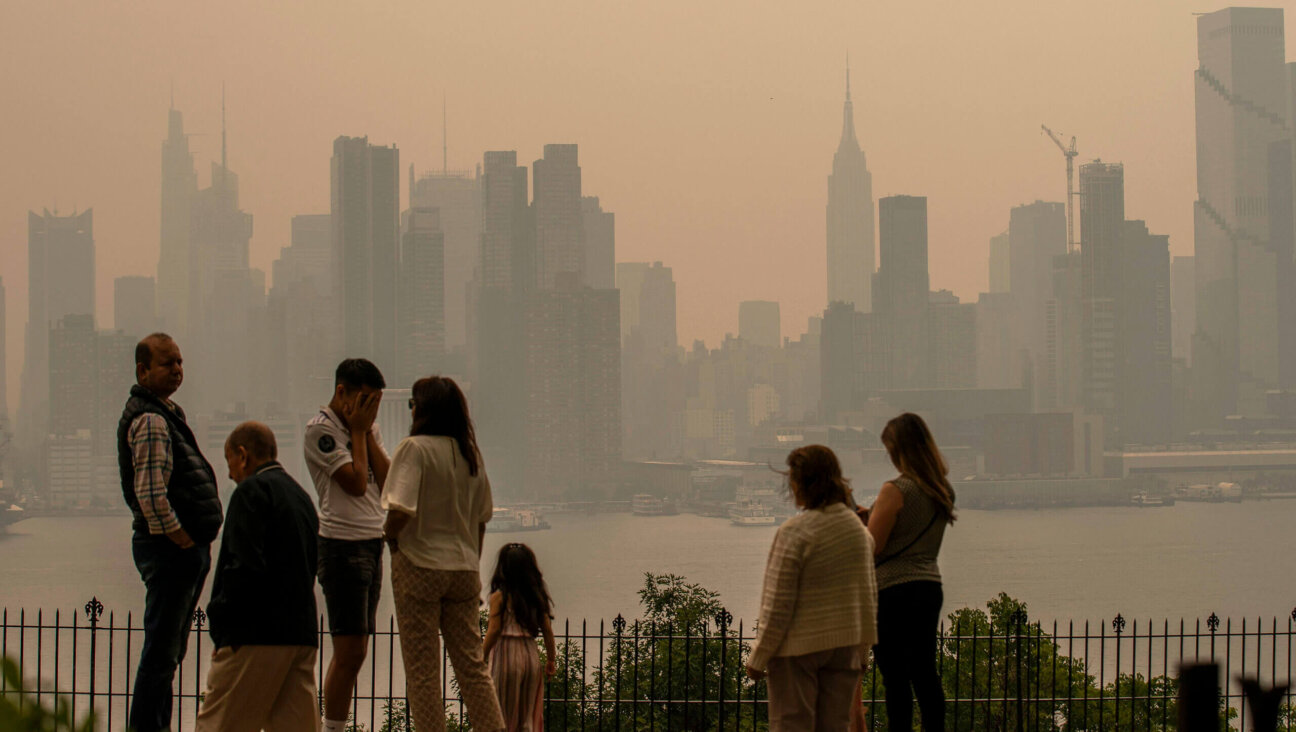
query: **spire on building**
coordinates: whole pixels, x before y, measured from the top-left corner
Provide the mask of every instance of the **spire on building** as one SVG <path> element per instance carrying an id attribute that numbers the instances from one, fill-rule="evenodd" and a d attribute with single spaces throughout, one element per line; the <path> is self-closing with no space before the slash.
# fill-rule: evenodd
<path id="1" fill-rule="evenodd" d="M 853 103 L 851 99 L 849 57 L 848 55 L 846 71 L 846 92 L 843 115 L 843 129 L 842 136 L 839 146 L 839 152 L 846 151 L 859 151 L 860 147 L 855 135 L 855 129 L 853 119 Z"/>

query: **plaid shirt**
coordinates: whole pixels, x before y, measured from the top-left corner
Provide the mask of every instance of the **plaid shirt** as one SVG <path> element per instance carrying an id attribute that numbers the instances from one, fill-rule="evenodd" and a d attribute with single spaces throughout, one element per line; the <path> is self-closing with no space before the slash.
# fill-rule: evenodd
<path id="1" fill-rule="evenodd" d="M 136 418 L 130 427 L 128 438 L 133 458 L 135 495 L 148 525 L 150 534 L 166 534 L 182 528 L 167 498 L 167 486 L 171 475 L 173 464 L 169 431 L 165 418 L 157 413 L 145 413 Z"/>

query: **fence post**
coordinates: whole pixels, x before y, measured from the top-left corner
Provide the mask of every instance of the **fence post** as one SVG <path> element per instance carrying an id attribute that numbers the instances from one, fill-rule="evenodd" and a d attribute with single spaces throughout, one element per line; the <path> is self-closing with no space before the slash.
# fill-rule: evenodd
<path id="1" fill-rule="evenodd" d="M 714 618 L 721 635 L 720 674 L 720 683 L 717 698 L 719 707 L 718 724 L 717 730 L 724 730 L 725 714 L 725 694 L 726 682 L 725 667 L 727 652 L 727 629 L 732 620 L 732 614 L 722 607 Z"/>
<path id="2" fill-rule="evenodd" d="M 93 595 L 91 600 L 85 604 L 84 608 L 90 627 L 89 689 L 90 709 L 93 715 L 96 693 L 96 665 L 97 643 L 97 628 L 99 620 L 104 610 L 104 605 Z"/>
<path id="3" fill-rule="evenodd" d="M 1021 651 L 1022 627 L 1029 619 L 1024 609 L 1018 608 L 1012 613 L 1011 618 L 1015 627 L 1015 649 L 1016 671 L 1015 677 L 1016 695 L 1016 727 L 1019 732 L 1023 732 L 1025 728 L 1023 696 L 1022 691 L 1022 655 Z"/>
<path id="4" fill-rule="evenodd" d="M 1115 634 L 1115 661 L 1114 690 L 1114 723 L 1118 728 L 1120 724 L 1120 698 L 1120 678 L 1121 638 L 1127 622 L 1119 612 L 1112 621 L 1112 627 Z"/>

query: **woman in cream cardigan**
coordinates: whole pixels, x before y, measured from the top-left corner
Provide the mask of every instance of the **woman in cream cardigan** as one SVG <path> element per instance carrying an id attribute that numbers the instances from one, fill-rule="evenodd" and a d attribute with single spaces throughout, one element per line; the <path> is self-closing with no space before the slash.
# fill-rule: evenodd
<path id="1" fill-rule="evenodd" d="M 776 534 L 766 565 L 757 640 L 746 668 L 753 680 L 768 677 L 770 729 L 774 732 L 844 731 L 851 723 L 851 709 L 857 699 L 862 661 L 876 641 L 876 600 L 872 540 L 850 505 L 849 489 L 833 451 L 819 444 L 795 449 L 787 458 L 787 477 L 793 499 L 801 512 L 782 525 Z"/>

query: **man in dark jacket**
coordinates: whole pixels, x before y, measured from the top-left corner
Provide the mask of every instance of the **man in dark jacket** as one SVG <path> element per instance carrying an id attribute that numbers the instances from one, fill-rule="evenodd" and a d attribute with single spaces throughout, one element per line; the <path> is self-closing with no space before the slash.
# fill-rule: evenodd
<path id="1" fill-rule="evenodd" d="M 133 557 L 146 587 L 144 637 L 128 724 L 137 732 L 154 732 L 171 729 L 172 684 L 177 666 L 185 654 L 193 614 L 210 566 L 210 546 L 221 526 L 222 514 L 214 470 L 203 456 L 181 408 L 169 399 L 183 383 L 183 360 L 177 344 L 168 335 L 157 333 L 142 339 L 135 351 L 137 385 L 132 388 L 118 426 L 117 443 L 123 495 L 134 516 Z"/>
<path id="2" fill-rule="evenodd" d="M 314 672 L 318 634 L 314 587 L 316 575 L 318 518 L 310 497 L 277 461 L 277 447 L 273 433 L 265 424 L 245 421 L 232 432 L 223 448 L 231 479 L 238 483 L 229 503 L 208 609 L 214 651 L 205 695 L 197 723 L 198 732 L 234 730 L 316 731 L 320 721 Z"/>

